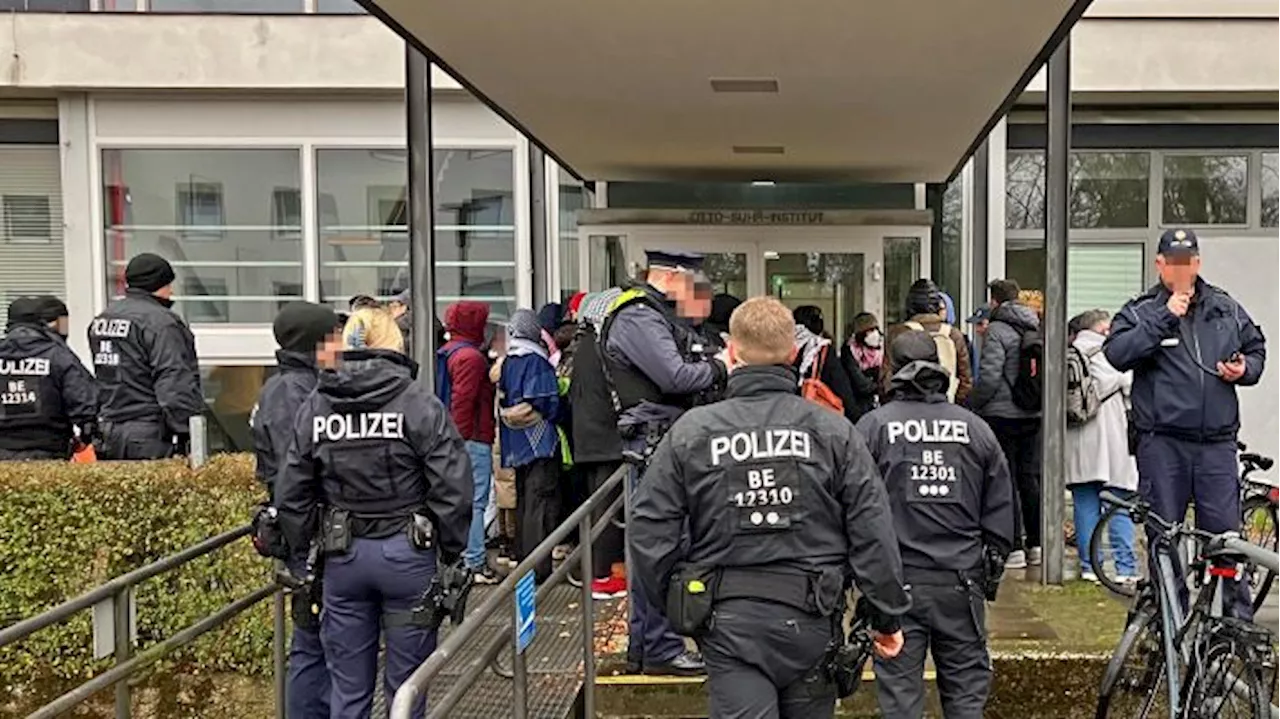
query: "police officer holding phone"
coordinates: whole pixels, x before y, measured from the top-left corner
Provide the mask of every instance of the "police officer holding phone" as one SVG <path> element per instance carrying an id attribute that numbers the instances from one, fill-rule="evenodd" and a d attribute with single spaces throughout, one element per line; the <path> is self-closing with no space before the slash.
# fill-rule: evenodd
<path id="1" fill-rule="evenodd" d="M 932 652 L 944 714 L 948 719 L 981 719 L 990 687 L 991 669 L 987 646 L 984 598 L 994 600 L 1005 560 L 1012 547 L 1014 529 L 1013 490 L 1007 463 L 996 437 L 984 421 L 970 411 L 946 400 L 952 377 L 939 362 L 937 344 L 927 332 L 909 329 L 896 337 L 890 349 L 894 366 L 900 368 L 890 380 L 891 401 L 861 418 L 856 429 L 865 438 L 886 486 L 913 606 L 902 619 L 906 648 L 895 661 L 875 661 L 879 706 L 884 717 L 921 718 L 926 690 L 923 676 L 926 653 Z"/>
<path id="2" fill-rule="evenodd" d="M 67 460 L 71 455 L 74 442 L 89 443 L 96 432 L 97 395 L 92 376 L 65 342 L 67 315 L 66 306 L 55 297 L 18 297 L 9 305 L 6 335 L 0 342 L 0 460 Z"/>
<path id="3" fill-rule="evenodd" d="M 1155 262 L 1161 282 L 1126 304 L 1114 318 L 1103 350 L 1109 363 L 1120 371 L 1133 371 L 1131 441 L 1138 465 L 1140 493 L 1158 515 L 1171 521 L 1183 518 L 1194 497 L 1196 525 L 1209 532 L 1239 531 L 1241 523 L 1236 440 L 1241 423 L 1236 387 L 1257 385 L 1266 363 L 1266 344 L 1262 332 L 1242 306 L 1226 292 L 1200 278 L 1201 259 L 1197 235 L 1190 229 L 1169 229 L 1160 238 Z M 1253 618 L 1247 583 L 1226 580 L 1235 586 L 1234 614 L 1243 620 Z M 1186 584 L 1179 583 L 1186 602 Z"/>
<path id="4" fill-rule="evenodd" d="M 471 577 L 461 560 L 471 522 L 472 488 L 471 467 L 464 443 L 432 389 L 414 381 L 416 363 L 403 355 L 403 340 L 392 321 L 359 327 L 359 316 L 351 318 L 342 341 L 361 348 L 346 350 L 321 371 L 316 390 L 300 407 L 285 464 L 276 479 L 275 491 L 281 523 L 292 554 L 307 554 L 318 537 L 324 576 L 320 634 L 331 677 L 330 716 L 334 719 L 365 719 L 371 713 L 381 637 L 386 645 L 385 692 L 389 698 L 435 648 L 437 619 L 419 610 L 441 594 L 464 593 Z"/>
<path id="5" fill-rule="evenodd" d="M 873 606 L 872 626 L 877 653 L 893 657 L 903 648 L 897 619 L 908 607 L 891 517 L 882 486 L 866 446 L 843 416 L 799 397 L 797 373 L 790 367 L 796 353 L 792 313 L 775 298 L 746 300 L 731 316 L 728 350 L 732 361 L 741 365 L 729 377 L 725 400 L 684 413 L 659 445 L 635 497 L 628 532 L 635 578 L 652 607 L 661 607 L 679 632 L 697 639 L 707 661 L 711 717 L 832 717 L 838 692 L 828 665 L 834 645 L 840 644 L 847 582 L 852 578 Z"/>

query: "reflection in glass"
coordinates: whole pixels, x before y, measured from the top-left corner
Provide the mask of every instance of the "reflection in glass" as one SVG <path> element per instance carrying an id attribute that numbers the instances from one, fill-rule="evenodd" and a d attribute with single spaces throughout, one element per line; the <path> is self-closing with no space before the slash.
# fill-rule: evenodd
<path id="1" fill-rule="evenodd" d="M 769 294 L 777 298 L 790 309 L 808 305 L 818 306 L 825 320 L 826 331 L 837 344 L 845 342 L 845 330 L 851 323 L 854 316 L 863 309 L 864 256 L 859 253 L 829 253 L 825 252 L 791 253 L 766 252 L 766 276 Z"/>
<path id="2" fill-rule="evenodd" d="M 116 297 L 125 290 L 124 269 L 131 256 L 150 251 L 168 259 L 175 266 L 175 310 L 191 323 L 269 323 L 283 303 L 303 298 L 299 156 L 295 150 L 279 149 L 111 149 L 103 150 L 103 208 L 109 294 Z"/>
<path id="3" fill-rule="evenodd" d="M 89 0 L 0 0 L 0 12 L 88 12 L 90 8 Z"/>
<path id="4" fill-rule="evenodd" d="M 322 149 L 316 151 L 317 205 L 321 291 L 324 300 L 342 306 L 352 295 L 365 294 L 386 298 L 409 285 L 405 152 L 401 149 Z M 435 213 L 436 287 L 440 306 L 465 298 L 488 302 L 494 318 L 508 317 L 515 303 L 515 217 L 512 153 L 508 150 L 435 149 L 433 156 Z"/>
<path id="5" fill-rule="evenodd" d="M 1164 157 L 1162 222 L 1166 225 L 1182 225 L 1245 224 L 1247 220 L 1247 178 L 1248 158 L 1244 155 L 1168 155 Z"/>
<path id="6" fill-rule="evenodd" d="M 624 237 L 616 235 L 590 235 L 588 242 L 588 255 L 589 282 L 588 291 L 597 292 L 620 286 L 629 276 L 623 244 Z"/>
<path id="7" fill-rule="evenodd" d="M 215 365 L 201 367 L 202 383 L 206 404 L 206 416 L 210 431 L 210 450 L 214 452 L 237 452 L 252 451 L 253 445 L 250 424 L 250 419 L 262 387 L 268 377 L 275 372 L 275 366 L 247 365 Z"/>
<path id="8" fill-rule="evenodd" d="M 909 320 L 906 306 L 910 287 L 921 275 L 920 239 L 912 237 L 885 237 L 883 245 L 884 267 L 884 311 L 886 316 L 880 319 L 883 327 Z"/>
<path id="9" fill-rule="evenodd" d="M 587 199 L 587 189 L 563 168 L 557 168 L 558 174 L 559 212 L 559 257 L 561 302 L 566 301 L 579 290 L 579 236 L 577 230 L 577 211 L 588 206 Z"/>
<path id="10" fill-rule="evenodd" d="M 1261 227 L 1277 227 L 1280 216 L 1280 177 L 1278 177 L 1277 153 L 1263 153 L 1261 167 Z"/>
<path id="11" fill-rule="evenodd" d="M 743 253 L 708 253 L 705 258 L 703 273 L 711 283 L 713 294 L 728 294 L 740 299 L 746 299 L 748 278 L 747 271 L 747 255 Z"/>
<path id="12" fill-rule="evenodd" d="M 940 256 L 935 258 L 932 264 L 932 273 L 935 283 L 944 291 L 950 294 L 956 302 L 960 301 L 963 231 L 963 175 L 951 182 L 944 191 L 942 202 L 942 237 Z"/>
<path id="13" fill-rule="evenodd" d="M 154 12 L 189 13 L 271 14 L 292 14 L 304 12 L 303 0 L 149 0 L 148 8 Z"/>
<path id="14" fill-rule="evenodd" d="M 1074 228 L 1126 228 L 1147 226 L 1150 176 L 1150 154 L 1146 152 L 1109 152 L 1075 151 L 1070 155 L 1070 225 Z M 1043 151 L 1010 151 L 1007 161 L 1006 192 L 1006 226 L 1011 229 L 1043 229 L 1045 220 L 1046 159 Z"/>

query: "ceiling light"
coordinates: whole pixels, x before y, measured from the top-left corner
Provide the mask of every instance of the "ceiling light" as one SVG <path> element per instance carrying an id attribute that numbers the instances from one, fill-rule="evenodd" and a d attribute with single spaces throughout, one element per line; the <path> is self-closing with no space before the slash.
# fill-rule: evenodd
<path id="1" fill-rule="evenodd" d="M 754 187 L 775 187 L 775 182 L 771 180 L 757 180 L 750 183 Z"/>
<path id="2" fill-rule="evenodd" d="M 713 92 L 720 93 L 779 93 L 779 87 L 777 78 L 711 78 L 709 81 Z"/>
<path id="3" fill-rule="evenodd" d="M 783 146 L 779 145 L 734 145 L 731 151 L 735 154 L 762 155 L 780 155 L 785 154 L 785 150 Z"/>

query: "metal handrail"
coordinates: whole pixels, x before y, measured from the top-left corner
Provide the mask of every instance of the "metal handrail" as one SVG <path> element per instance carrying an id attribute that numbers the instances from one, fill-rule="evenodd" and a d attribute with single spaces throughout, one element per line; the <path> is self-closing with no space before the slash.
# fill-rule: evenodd
<path id="1" fill-rule="evenodd" d="M 568 574 L 575 554 L 582 568 L 584 677 L 584 716 L 594 716 L 594 661 L 592 605 L 590 582 L 591 543 L 606 527 L 623 502 L 623 496 L 617 497 L 593 527 L 590 516 L 630 473 L 630 466 L 624 463 L 606 481 L 520 562 L 444 640 L 401 686 L 394 696 L 390 719 L 411 719 L 415 706 L 425 695 L 428 684 L 445 666 L 448 661 L 466 647 L 489 619 L 505 607 L 514 595 L 518 580 L 546 558 L 575 528 L 579 528 L 579 545 L 569 560 L 565 561 L 538 590 L 537 596 L 541 597 Z M 448 694 L 432 708 L 431 717 L 444 716 L 457 703 L 492 660 L 509 636 L 499 635 L 482 652 L 482 660 L 474 663 L 455 681 Z M 517 653 L 514 659 L 515 703 L 513 715 L 519 719 L 527 715 L 527 691 L 523 656 Z M 519 631 L 513 620 L 512 631 Z"/>
<path id="2" fill-rule="evenodd" d="M 129 592 L 138 584 L 179 568 L 250 534 L 252 526 L 246 525 L 212 537 L 137 569 L 109 580 L 81 595 L 42 613 L 0 630 L 0 648 L 16 643 L 39 631 L 108 600 L 113 601 L 113 622 L 115 665 L 110 669 L 67 692 L 29 715 L 27 719 L 50 719 L 67 711 L 109 686 L 115 685 L 115 715 L 117 719 L 126 719 L 131 715 L 132 701 L 128 678 L 207 632 L 218 627 L 264 599 L 275 596 L 275 632 L 273 654 L 277 677 L 283 677 L 283 588 L 275 582 L 261 587 L 135 655 L 132 650 Z M 284 717 L 283 693 L 277 681 L 277 717 Z"/>

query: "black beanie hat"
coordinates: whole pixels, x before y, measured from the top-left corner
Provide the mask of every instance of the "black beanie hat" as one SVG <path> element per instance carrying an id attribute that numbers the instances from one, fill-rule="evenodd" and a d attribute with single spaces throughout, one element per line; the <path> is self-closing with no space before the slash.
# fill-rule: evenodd
<path id="1" fill-rule="evenodd" d="M 337 313 L 330 306 L 301 301 L 287 303 L 281 310 L 273 322 L 273 330 L 276 341 L 283 350 L 311 354 L 321 341 L 340 326 Z"/>
<path id="2" fill-rule="evenodd" d="M 907 310 L 910 315 L 925 314 L 937 314 L 943 305 L 940 291 L 934 282 L 927 278 L 920 278 L 913 283 L 908 290 L 907 303 Z"/>
<path id="3" fill-rule="evenodd" d="M 24 296 L 15 299 L 8 305 L 7 323 L 9 327 L 19 324 L 43 324 L 41 317 L 41 303 L 38 297 Z"/>
<path id="4" fill-rule="evenodd" d="M 52 322 L 62 317 L 69 317 L 69 312 L 67 306 L 57 297 L 50 295 L 43 295 L 38 298 L 40 319 L 44 322 Z"/>
<path id="5" fill-rule="evenodd" d="M 125 277 L 128 287 L 140 289 L 149 292 L 154 292 L 172 283 L 175 278 L 175 273 L 169 262 L 155 253 L 141 253 L 130 260 L 126 268 Z"/>
<path id="6" fill-rule="evenodd" d="M 936 342 L 927 332 L 916 330 L 907 330 L 898 335 L 894 340 L 890 349 L 894 367 L 902 368 L 915 361 L 939 362 L 939 356 Z"/>

